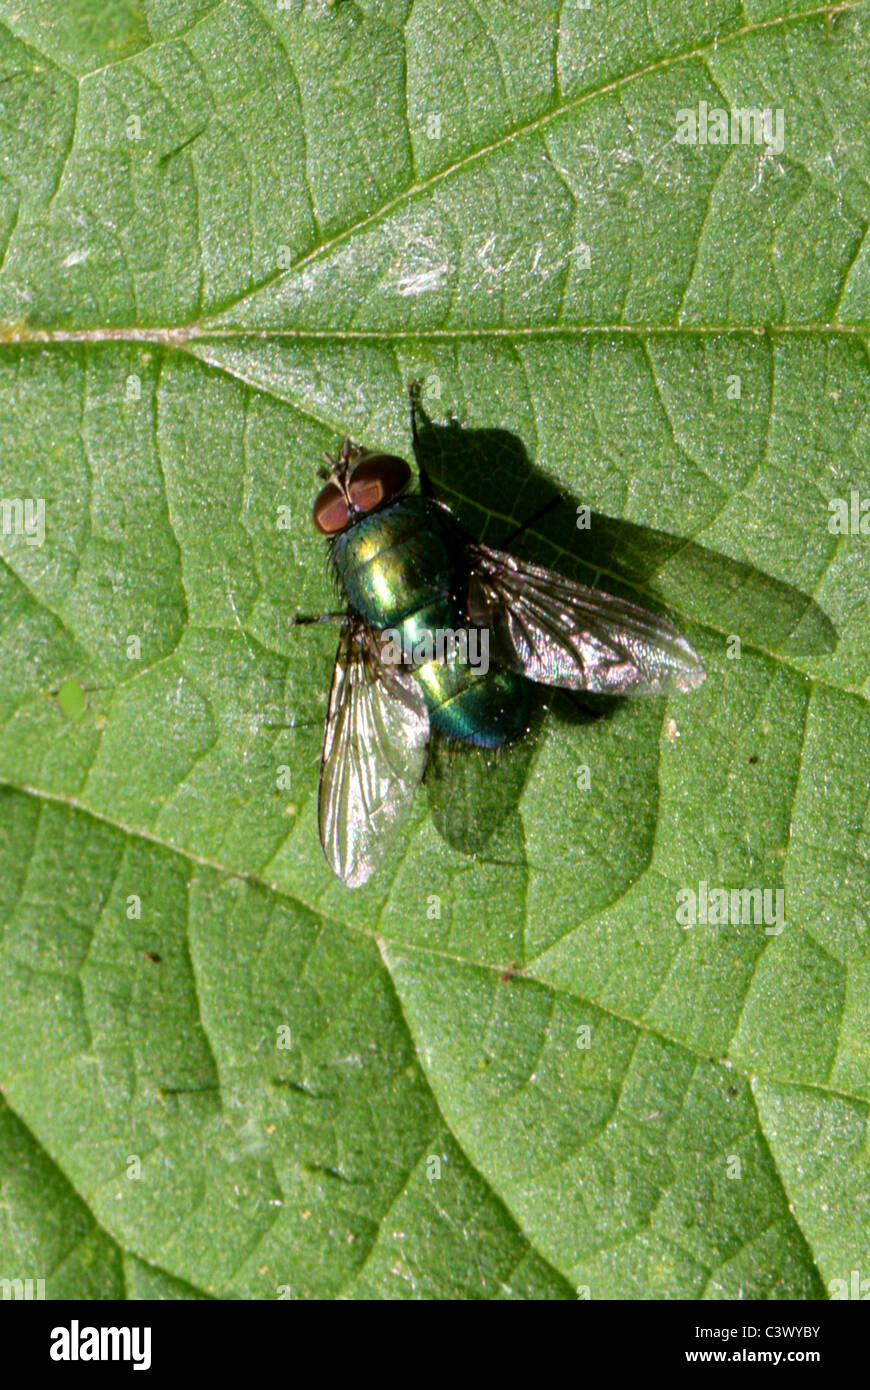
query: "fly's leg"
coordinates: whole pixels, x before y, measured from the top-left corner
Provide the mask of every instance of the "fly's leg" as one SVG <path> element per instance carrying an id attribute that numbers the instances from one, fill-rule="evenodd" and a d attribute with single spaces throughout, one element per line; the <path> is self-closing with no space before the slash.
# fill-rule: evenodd
<path id="1" fill-rule="evenodd" d="M 422 497 L 435 497 L 435 491 L 428 473 L 422 461 L 422 454 L 421 443 L 417 423 L 417 410 L 419 405 L 420 387 L 419 382 L 411 381 L 408 386 L 412 443 L 415 460 L 418 470 L 420 490 Z"/>
<path id="2" fill-rule="evenodd" d="M 415 457 L 419 454 L 419 435 L 417 427 L 416 412 L 419 399 L 420 386 L 419 382 L 413 381 L 408 384 L 412 441 Z"/>
<path id="3" fill-rule="evenodd" d="M 294 626 L 301 625 L 309 625 L 324 622 L 340 620 L 346 616 L 346 610 L 333 612 L 317 615 L 305 615 L 301 614 L 295 615 L 292 621 Z"/>

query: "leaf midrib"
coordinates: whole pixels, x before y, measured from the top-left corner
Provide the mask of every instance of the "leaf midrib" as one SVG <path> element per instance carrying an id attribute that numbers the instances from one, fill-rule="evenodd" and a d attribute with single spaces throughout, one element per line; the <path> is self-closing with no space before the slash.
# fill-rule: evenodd
<path id="1" fill-rule="evenodd" d="M 274 341 L 375 343 L 444 341 L 568 339 L 590 336 L 698 338 L 706 337 L 847 336 L 863 342 L 870 336 L 870 323 L 862 320 L 854 323 L 802 321 L 786 323 L 727 323 L 579 322 L 575 324 L 496 326 L 475 328 L 389 329 L 300 329 L 278 325 L 256 328 L 216 326 L 208 322 L 174 326 L 113 326 L 72 329 L 39 328 L 24 323 L 0 324 L 0 348 L 69 346 L 117 343 L 143 344 L 183 349 L 192 344 L 235 342 L 252 343 Z"/>

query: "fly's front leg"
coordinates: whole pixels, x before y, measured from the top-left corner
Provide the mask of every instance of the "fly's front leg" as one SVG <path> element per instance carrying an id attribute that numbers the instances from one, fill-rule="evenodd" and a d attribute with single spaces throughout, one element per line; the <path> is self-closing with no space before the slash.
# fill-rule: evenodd
<path id="1" fill-rule="evenodd" d="M 420 382 L 412 381 L 408 385 L 412 442 L 415 460 L 418 470 L 420 489 L 421 495 L 427 497 L 435 497 L 435 491 L 427 470 L 422 460 L 422 447 L 417 422 L 417 411 L 419 407 L 420 389 Z"/>
<path id="2" fill-rule="evenodd" d="M 314 624 L 324 622 L 340 620 L 346 616 L 346 610 L 316 615 L 305 615 L 301 614 L 295 615 L 292 621 L 293 626 Z"/>

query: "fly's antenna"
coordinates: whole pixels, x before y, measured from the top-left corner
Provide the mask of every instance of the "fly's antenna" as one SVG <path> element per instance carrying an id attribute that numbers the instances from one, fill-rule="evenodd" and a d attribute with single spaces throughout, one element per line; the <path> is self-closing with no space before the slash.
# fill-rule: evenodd
<path id="1" fill-rule="evenodd" d="M 349 436 L 343 440 L 337 459 L 324 450 L 324 457 L 329 471 L 320 470 L 321 476 L 332 480 L 341 490 L 347 502 L 351 505 L 347 482 L 352 463 L 360 451 Z"/>

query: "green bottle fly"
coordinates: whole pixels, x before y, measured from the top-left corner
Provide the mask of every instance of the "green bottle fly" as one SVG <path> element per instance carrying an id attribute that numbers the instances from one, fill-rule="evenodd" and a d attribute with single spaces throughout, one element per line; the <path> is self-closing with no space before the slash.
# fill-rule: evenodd
<path id="1" fill-rule="evenodd" d="M 346 599 L 325 724 L 319 796 L 319 835 L 328 862 L 341 882 L 352 888 L 366 883 L 401 827 L 425 770 L 429 738 L 433 728 L 452 739 L 494 748 L 520 737 L 528 727 L 534 685 L 609 695 L 656 695 L 693 690 L 705 679 L 703 661 L 671 622 L 638 606 L 472 540 L 450 510 L 429 497 L 410 493 L 411 470 L 403 458 L 364 451 L 347 439 L 330 466 L 329 479 L 314 502 L 313 522 L 329 543 L 333 565 Z"/>

